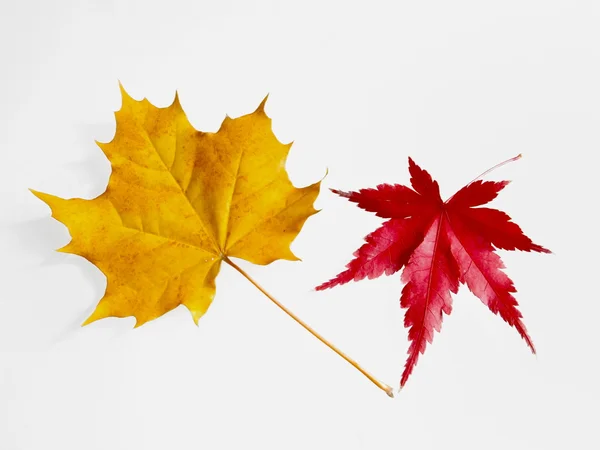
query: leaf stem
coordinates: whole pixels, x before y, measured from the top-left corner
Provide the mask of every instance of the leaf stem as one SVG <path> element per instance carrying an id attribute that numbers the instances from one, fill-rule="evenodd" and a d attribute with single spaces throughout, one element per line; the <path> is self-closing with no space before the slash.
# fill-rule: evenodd
<path id="1" fill-rule="evenodd" d="M 487 170 L 482 173 L 465 185 L 465 187 L 469 185 L 483 177 L 492 171 L 503 166 L 508 163 L 516 161 L 522 158 L 522 154 L 518 154 L 517 156 L 513 157 L 502 162 L 497 164 L 491 168 Z M 455 192 L 450 198 L 445 201 L 446 204 L 449 203 L 456 194 Z"/>
<path id="2" fill-rule="evenodd" d="M 310 333 L 320 341 L 349 363 L 366 377 L 380 389 L 384 391 L 389 397 L 394 397 L 393 389 L 386 384 L 381 382 L 363 368 L 356 362 L 324 338 L 312 328 L 271 295 L 263 288 L 246 272 L 226 256 L 223 256 L 223 261 L 227 263 L 236 270 L 284 312 Z"/>
<path id="3" fill-rule="evenodd" d="M 508 163 L 516 161 L 522 158 L 522 154 L 518 154 L 518 155 L 512 158 L 506 160 L 496 165 L 482 173 L 467 184 L 468 185 L 488 174 L 490 172 Z"/>

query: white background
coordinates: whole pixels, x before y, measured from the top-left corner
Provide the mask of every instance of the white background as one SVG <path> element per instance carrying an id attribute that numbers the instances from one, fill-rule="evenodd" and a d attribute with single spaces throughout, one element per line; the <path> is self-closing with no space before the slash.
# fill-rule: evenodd
<path id="1" fill-rule="evenodd" d="M 262 2 L 221 0 L 189 1 L 4 1 L 0 7 L 0 448 L 5 449 L 441 449 L 598 449 L 598 312 L 598 157 L 600 146 L 600 5 L 594 1 L 516 1 Z M 133 319 L 108 319 L 80 329 L 104 292 L 105 278 L 80 257 L 53 252 L 70 240 L 65 227 L 49 217 L 49 209 L 27 191 L 29 187 L 67 197 L 93 198 L 105 189 L 110 167 L 93 140 L 110 141 L 115 130 L 113 111 L 120 107 L 119 79 L 136 99 L 146 96 L 156 105 L 167 106 L 177 91 L 192 123 L 200 130 L 215 131 L 226 114 L 234 117 L 253 111 L 266 94 L 275 133 L 282 142 L 295 141 L 287 166 L 295 185 L 307 185 L 329 172 L 316 206 L 324 210 L 309 220 L 292 247 L 304 262 L 279 262 L 263 268 L 239 263 L 278 298 L 385 382 L 397 387 L 408 345 L 399 305 L 400 275 L 352 284 L 317 294 L 311 288 L 339 272 L 379 219 L 330 193 L 327 188 L 356 189 L 384 182 L 408 183 L 407 156 L 411 156 L 439 181 L 445 198 L 490 166 L 522 152 L 525 158 L 493 172 L 488 178 L 514 180 L 493 204 L 509 213 L 535 241 L 556 252 L 552 255 L 500 252 L 519 291 L 517 297 L 539 354 L 533 357 L 515 330 L 490 313 L 464 286 L 455 298 L 454 311 L 420 361 L 403 392 L 392 400 L 296 324 L 229 267 L 223 266 L 214 304 L 196 328 L 184 307 L 132 331 Z"/>

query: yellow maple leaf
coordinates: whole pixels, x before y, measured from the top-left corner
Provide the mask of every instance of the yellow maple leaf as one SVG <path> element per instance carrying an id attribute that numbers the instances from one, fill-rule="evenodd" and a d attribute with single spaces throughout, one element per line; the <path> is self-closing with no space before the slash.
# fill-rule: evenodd
<path id="1" fill-rule="evenodd" d="M 291 144 L 281 144 L 272 132 L 270 119 L 264 112 L 266 97 L 253 113 L 234 119 L 226 117 L 217 133 L 196 131 L 190 124 L 177 98 L 167 108 L 158 108 L 145 99 L 137 101 L 130 97 L 121 86 L 122 107 L 115 115 L 117 124 L 115 136 L 110 143 L 97 143 L 111 163 L 112 171 L 106 191 L 95 199 L 65 199 L 32 190 L 35 195 L 50 206 L 53 216 L 68 227 L 73 240 L 59 251 L 82 256 L 99 268 L 108 279 L 105 294 L 84 325 L 106 317 L 135 317 L 137 327 L 164 314 L 182 304 L 188 307 L 196 324 L 209 307 L 215 295 L 215 281 L 222 262 L 226 262 L 244 276 L 289 316 L 344 359 L 390 396 L 394 393 L 389 386 L 380 382 L 300 319 L 268 293 L 228 257 L 237 257 L 257 264 L 266 265 L 278 259 L 298 260 L 289 247 L 308 217 L 316 213 L 313 204 L 319 193 L 320 181 L 302 188 L 293 187 L 284 166 Z"/>
<path id="2" fill-rule="evenodd" d="M 116 114 L 116 135 L 110 143 L 97 143 L 111 163 L 112 171 L 106 191 L 95 199 L 65 199 L 36 191 L 32 192 L 51 207 L 53 217 L 68 227 L 73 240 L 59 251 L 81 255 L 98 267 L 107 277 L 106 293 L 85 324 L 110 316 L 119 317 L 135 316 L 137 327 L 183 304 L 189 309 L 195 322 L 206 312 L 215 295 L 215 281 L 221 262 L 229 256 L 264 265 L 278 259 L 298 260 L 289 247 L 307 218 L 316 212 L 313 204 L 319 192 L 320 182 L 299 189 L 292 185 L 285 169 L 285 163 L 291 144 L 281 144 L 272 132 L 270 119 L 264 112 L 266 98 L 253 113 L 234 119 L 226 117 L 217 133 L 196 131 L 189 122 L 176 96 L 174 102 L 166 108 L 155 107 L 148 100 L 136 101 L 121 86 L 122 106 Z"/>

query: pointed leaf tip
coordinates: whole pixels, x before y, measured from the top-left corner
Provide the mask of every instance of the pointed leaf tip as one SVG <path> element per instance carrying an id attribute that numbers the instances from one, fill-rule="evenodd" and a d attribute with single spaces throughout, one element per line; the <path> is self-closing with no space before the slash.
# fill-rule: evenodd
<path id="1" fill-rule="evenodd" d="M 122 97 L 129 96 L 129 95 L 123 85 L 121 81 L 119 80 L 118 79 L 119 89 L 121 93 Z"/>
<path id="2" fill-rule="evenodd" d="M 98 320 L 99 319 L 94 318 L 93 315 L 90 315 L 86 320 L 82 322 L 80 326 L 83 327 L 84 327 Z"/>
<path id="3" fill-rule="evenodd" d="M 264 109 L 269 96 L 269 94 L 267 94 L 261 102 L 257 108 L 255 112 L 260 112 L 264 113 L 265 112 Z"/>
<path id="4" fill-rule="evenodd" d="M 333 193 L 345 198 L 350 198 L 352 193 L 332 188 L 330 188 L 330 191 L 333 192 Z"/>
<path id="5" fill-rule="evenodd" d="M 51 195 L 31 188 L 27 189 L 36 197 L 42 201 L 50 206 L 49 203 L 54 196 Z"/>
<path id="6" fill-rule="evenodd" d="M 119 87 L 121 95 L 122 104 L 121 106 L 122 108 L 124 104 L 129 101 L 135 101 L 131 95 L 127 92 L 120 80 L 119 81 Z"/>
<path id="7" fill-rule="evenodd" d="M 180 105 L 180 101 L 178 92 L 176 89 L 174 96 L 173 103 L 172 101 L 172 106 L 176 105 Z"/>

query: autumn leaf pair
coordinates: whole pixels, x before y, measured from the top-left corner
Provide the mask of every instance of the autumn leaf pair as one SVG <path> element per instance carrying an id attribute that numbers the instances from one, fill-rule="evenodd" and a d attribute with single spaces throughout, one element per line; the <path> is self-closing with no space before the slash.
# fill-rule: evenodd
<path id="1" fill-rule="evenodd" d="M 86 324 L 107 317 L 135 317 L 137 327 L 183 304 L 189 309 L 196 324 L 209 307 L 215 295 L 215 281 L 222 262 L 230 264 L 298 322 L 391 395 L 391 388 L 375 379 L 266 292 L 230 258 L 240 258 L 262 266 L 279 259 L 298 260 L 289 247 L 308 217 L 316 212 L 313 206 L 320 189 L 320 181 L 304 188 L 293 187 L 284 166 L 291 144 L 281 144 L 271 130 L 271 119 L 264 113 L 265 99 L 253 113 L 234 119 L 227 117 L 216 134 L 197 131 L 191 126 L 176 96 L 171 106 L 159 109 L 146 100 L 135 101 L 122 89 L 122 107 L 116 114 L 116 135 L 110 143 L 98 144 L 111 163 L 112 171 L 106 191 L 94 200 L 64 199 L 36 191 L 32 192 L 51 207 L 53 217 L 67 226 L 73 240 L 59 251 L 80 255 L 95 265 L 107 276 L 106 292 Z M 403 267 L 401 307 L 406 308 L 405 325 L 409 330 L 410 347 L 400 386 L 404 386 L 426 344 L 432 341 L 434 330 L 440 331 L 443 313 L 451 313 L 452 301 L 450 293 L 455 293 L 462 282 L 492 310 L 517 330 L 535 352 L 516 305 L 513 283 L 502 270 L 503 264 L 493 249 L 549 252 L 526 237 L 508 215 L 491 208 L 474 208 L 492 201 L 508 182 L 473 181 L 444 203 L 440 196 L 438 184 L 409 158 L 411 187 L 385 184 L 355 192 L 332 191 L 388 221 L 369 235 L 344 272 L 317 287 L 317 291 L 348 282 L 397 273 Z"/>

